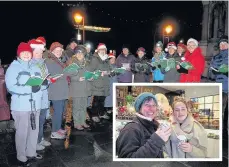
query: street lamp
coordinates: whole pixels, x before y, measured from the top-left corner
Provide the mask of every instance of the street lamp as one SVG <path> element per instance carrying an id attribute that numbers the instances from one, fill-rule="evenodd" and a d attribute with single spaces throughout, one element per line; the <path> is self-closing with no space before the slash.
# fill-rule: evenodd
<path id="1" fill-rule="evenodd" d="M 79 25 L 82 21 L 83 27 L 83 45 L 85 41 L 85 27 L 84 29 L 85 23 L 84 22 L 84 18 L 81 14 L 77 13 L 74 15 L 74 20 L 75 22 L 78 26 L 78 32 L 77 39 L 81 40 L 81 37 L 79 33 Z"/>
<path id="2" fill-rule="evenodd" d="M 164 32 L 166 32 L 166 36 L 168 36 L 165 38 L 168 38 L 168 43 L 169 41 L 169 34 L 173 31 L 173 27 L 171 25 L 167 25 L 164 29 L 163 34 L 163 42 L 164 44 L 164 39 L 165 35 Z"/>

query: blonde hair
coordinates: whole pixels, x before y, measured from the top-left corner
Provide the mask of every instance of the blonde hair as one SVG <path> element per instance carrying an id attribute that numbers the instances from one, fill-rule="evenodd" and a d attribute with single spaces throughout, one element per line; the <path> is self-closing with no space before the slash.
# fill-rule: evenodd
<path id="1" fill-rule="evenodd" d="M 173 101 L 172 108 L 174 112 L 174 108 L 177 102 L 178 103 L 179 102 L 184 103 L 187 109 L 188 112 L 189 110 L 189 109 L 188 105 L 186 101 L 183 97 L 177 96 L 174 97 L 174 103 Z"/>

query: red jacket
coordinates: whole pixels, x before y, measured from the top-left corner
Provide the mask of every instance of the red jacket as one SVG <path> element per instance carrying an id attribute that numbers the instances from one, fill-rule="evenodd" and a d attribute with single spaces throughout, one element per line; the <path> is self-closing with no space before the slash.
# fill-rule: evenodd
<path id="1" fill-rule="evenodd" d="M 205 59 L 200 48 L 198 47 L 193 51 L 195 52 L 191 53 L 187 50 L 184 56 L 185 57 L 185 61 L 190 62 L 194 67 L 194 69 L 190 70 L 188 70 L 188 74 L 186 74 L 182 73 L 180 77 L 180 82 L 200 82 L 201 80 L 201 75 L 203 74 L 205 67 Z"/>

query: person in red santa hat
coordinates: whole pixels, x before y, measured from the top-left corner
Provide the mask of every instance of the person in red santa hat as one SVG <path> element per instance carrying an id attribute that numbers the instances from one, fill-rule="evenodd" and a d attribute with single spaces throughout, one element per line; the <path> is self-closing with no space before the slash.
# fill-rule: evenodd
<path id="1" fill-rule="evenodd" d="M 164 82 L 167 83 L 174 83 L 179 82 L 180 77 L 180 73 L 177 72 L 176 68 L 172 68 L 169 66 L 165 67 L 167 68 L 162 68 L 161 70 L 164 75 Z M 177 62 L 181 62 L 181 58 L 182 57 L 178 56 L 177 52 L 177 48 L 175 43 L 174 42 L 170 42 L 167 44 L 167 48 L 164 50 L 168 51 L 167 55 L 166 56 L 167 59 L 173 58 Z"/>
<path id="2" fill-rule="evenodd" d="M 31 62 L 32 56 L 32 49 L 28 43 L 23 42 L 19 44 L 17 51 L 17 59 L 12 62 L 6 72 L 5 78 L 6 84 L 7 89 L 11 95 L 11 113 L 15 122 L 15 128 L 16 130 L 15 139 L 17 155 L 18 162 L 20 166 L 29 166 L 30 164 L 28 160 L 31 158 L 34 159 L 42 159 L 42 156 L 36 153 L 36 148 L 38 136 L 39 128 L 39 118 L 41 107 L 42 92 L 40 86 L 31 86 L 25 83 L 33 76 L 41 77 L 41 73 L 37 72 L 37 67 Z"/>
<path id="3" fill-rule="evenodd" d="M 93 121 L 98 123 L 99 121 L 100 123 L 100 118 L 109 119 L 105 113 L 104 112 L 104 102 L 106 97 L 109 96 L 110 93 L 109 88 L 110 90 L 109 81 L 109 74 L 112 69 L 109 63 L 109 59 L 108 58 L 106 45 L 104 43 L 100 43 L 97 48 L 98 52 L 98 55 L 94 55 L 91 59 L 90 63 L 90 67 L 91 71 L 95 71 L 98 70 L 102 71 L 102 76 L 92 82 L 92 89 L 91 87 L 93 99 L 92 104 L 91 116 Z"/>
<path id="4" fill-rule="evenodd" d="M 180 57 L 183 57 L 187 49 L 186 45 L 182 43 L 179 43 L 177 46 L 177 52 Z"/>
<path id="5" fill-rule="evenodd" d="M 38 143 L 36 148 L 38 151 L 46 149 L 44 148 L 51 145 L 52 144 L 48 141 L 44 140 L 43 136 L 44 136 L 43 132 L 45 120 L 46 120 L 46 116 L 50 106 L 48 98 L 48 80 L 45 80 L 42 85 L 41 87 L 42 93 L 42 101 L 40 115 L 39 122 L 39 126 Z M 42 78 L 45 78 L 48 74 L 48 70 L 43 58 L 42 59 L 43 52 L 45 49 L 45 43 L 43 38 L 36 38 L 38 39 L 33 39 L 28 42 L 33 50 L 33 56 L 32 63 L 36 66 L 38 67 L 38 72 L 41 73 Z M 51 82 L 56 82 L 53 80 L 51 80 Z"/>
<path id="6" fill-rule="evenodd" d="M 180 78 L 180 82 L 200 82 L 201 80 L 201 75 L 203 74 L 205 67 L 205 60 L 200 47 L 198 47 L 198 42 L 196 39 L 190 38 L 187 42 L 187 50 L 184 56 L 184 61 L 189 63 L 192 64 L 193 68 L 191 69 L 186 69 L 181 66 L 182 65 L 177 65 L 177 71 L 182 74 L 181 75 Z"/>

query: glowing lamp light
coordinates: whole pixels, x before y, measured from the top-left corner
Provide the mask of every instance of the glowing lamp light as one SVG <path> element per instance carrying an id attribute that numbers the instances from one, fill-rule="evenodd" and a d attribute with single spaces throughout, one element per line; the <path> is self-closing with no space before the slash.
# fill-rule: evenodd
<path id="1" fill-rule="evenodd" d="M 166 26 L 165 30 L 167 34 L 171 33 L 173 29 L 171 25 L 167 25 L 169 26 Z"/>
<path id="2" fill-rule="evenodd" d="M 77 12 L 74 16 L 74 20 L 77 24 L 81 23 L 81 22 L 83 19 L 83 17 L 78 13 Z"/>
<path id="3" fill-rule="evenodd" d="M 81 41 L 81 34 L 77 34 L 77 40 L 80 41 Z"/>
<path id="4" fill-rule="evenodd" d="M 90 44 L 86 44 L 87 49 L 88 48 L 91 48 L 91 45 Z"/>

